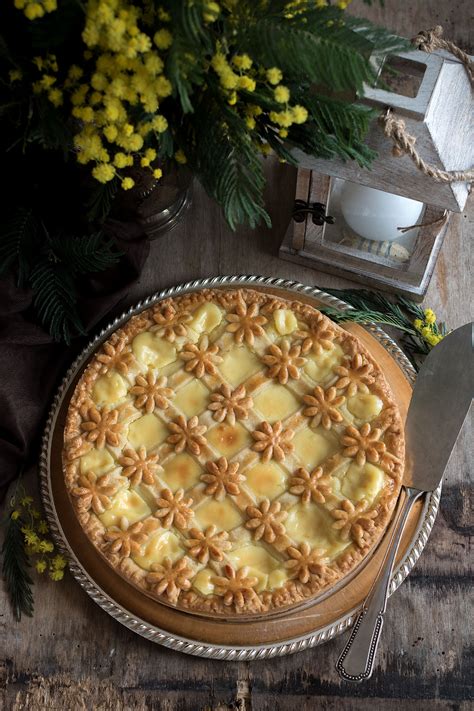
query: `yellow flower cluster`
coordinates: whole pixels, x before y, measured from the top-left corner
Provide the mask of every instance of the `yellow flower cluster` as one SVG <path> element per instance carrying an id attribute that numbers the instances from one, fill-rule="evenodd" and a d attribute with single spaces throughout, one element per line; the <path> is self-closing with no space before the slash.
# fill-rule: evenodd
<path id="1" fill-rule="evenodd" d="M 307 0 L 293 0 L 285 5 L 286 13 L 286 17 L 291 18 L 295 17 L 298 13 L 303 11 L 307 9 L 308 5 Z M 347 8 L 352 1 L 353 0 L 339 0 L 335 3 L 338 8 L 343 10 Z M 328 0 L 314 0 L 314 4 L 316 8 L 320 8 L 327 7 L 329 3 Z"/>
<path id="2" fill-rule="evenodd" d="M 95 163 L 92 174 L 100 182 L 104 183 L 113 179 L 119 170 L 134 165 L 136 156 L 141 167 L 149 167 L 155 178 L 161 177 L 161 170 L 151 164 L 157 157 L 155 151 L 143 149 L 145 141 L 150 134 L 165 132 L 168 127 L 166 118 L 158 113 L 160 102 L 172 93 L 172 85 L 163 74 L 164 62 L 157 50 L 166 50 L 171 46 L 173 39 L 170 31 L 164 28 L 155 32 L 153 40 L 138 27 L 139 13 L 136 7 L 125 0 L 88 0 L 85 26 L 82 37 L 87 47 L 98 54 L 89 82 L 85 82 L 81 68 L 73 66 L 69 71 L 68 80 L 71 89 L 72 115 L 82 122 L 82 128 L 75 137 L 74 142 L 80 164 Z M 122 188 L 129 189 L 135 185 L 132 178 L 126 177 L 122 179 Z M 133 124 L 131 116 L 145 114 L 145 118 L 141 118 Z M 160 15 L 169 19 L 163 10 Z"/>
<path id="3" fill-rule="evenodd" d="M 93 163 L 92 176 L 100 182 L 106 183 L 134 164 L 150 169 L 155 179 L 162 177 L 162 170 L 156 166 L 157 156 L 156 150 L 144 147 L 148 138 L 164 132 L 168 129 L 167 119 L 159 113 L 160 102 L 172 93 L 172 85 L 163 73 L 164 65 L 162 53 L 172 45 L 173 39 L 171 32 L 165 27 L 157 30 L 152 38 L 139 28 L 140 12 L 130 0 L 87 0 L 86 19 L 82 37 L 86 47 L 84 68 L 74 65 L 70 67 L 63 85 L 59 88 L 57 78 L 58 67 L 55 56 L 35 57 L 34 62 L 41 75 L 33 85 L 34 94 L 45 93 L 54 106 L 62 106 L 66 93 L 72 106 L 71 115 L 80 122 L 74 141 L 78 162 L 84 164 Z M 121 186 L 126 190 L 134 186 L 133 178 L 122 175 Z M 169 22 L 170 16 L 162 7 L 155 11 L 160 21 Z M 183 152 L 178 151 L 175 159 L 179 162 L 187 162 Z M 218 13 L 219 8 L 216 3 L 210 3 L 209 13 Z"/>
<path id="4" fill-rule="evenodd" d="M 250 92 L 255 91 L 256 85 L 255 79 L 249 74 L 244 74 L 245 70 L 251 70 L 253 62 L 248 55 L 235 55 L 229 63 L 224 53 L 218 50 L 214 55 L 211 61 L 211 66 L 219 77 L 220 83 L 223 88 L 231 92 L 229 99 L 232 98 L 237 90 L 244 90 Z M 236 96 L 235 100 L 228 102 L 232 104 L 236 103 Z"/>
<path id="5" fill-rule="evenodd" d="M 424 310 L 424 319 L 414 319 L 414 326 L 428 345 L 433 346 L 437 345 L 443 338 L 443 335 L 440 333 L 436 323 L 436 315 L 432 309 L 428 308 Z"/>
<path id="6" fill-rule="evenodd" d="M 11 83 L 13 83 L 17 81 L 21 81 L 23 77 L 23 72 L 19 69 L 9 70 L 9 78 Z"/>
<path id="7" fill-rule="evenodd" d="M 206 3 L 203 15 L 203 17 L 206 23 L 210 23 L 215 22 L 218 18 L 220 14 L 220 5 L 216 2 L 210 1 Z"/>
<path id="8" fill-rule="evenodd" d="M 12 521 L 18 521 L 24 541 L 26 553 L 31 557 L 38 556 L 35 562 L 35 569 L 40 573 L 48 571 L 49 577 L 54 581 L 60 581 L 63 577 L 67 562 L 61 554 L 50 555 L 55 551 L 54 543 L 47 537 L 49 531 L 47 523 L 41 516 L 40 512 L 33 505 L 33 497 L 24 495 L 18 502 L 12 501 L 13 510 L 10 515 Z"/>
<path id="9" fill-rule="evenodd" d="M 219 78 L 220 84 L 227 93 L 227 101 L 232 106 L 236 105 L 239 98 L 238 91 L 243 90 L 251 93 L 255 91 L 259 81 L 263 88 L 271 87 L 274 101 L 283 105 L 282 111 L 269 111 L 268 116 L 270 121 L 278 127 L 280 137 L 285 138 L 288 134 L 288 129 L 291 125 L 304 123 L 308 117 L 307 109 L 299 104 L 290 107 L 290 90 L 282 84 L 283 72 L 277 67 L 271 67 L 262 73 L 253 68 L 253 61 L 247 54 L 235 55 L 229 59 L 222 51 L 217 51 L 212 58 L 211 66 Z M 259 115 L 262 111 L 256 112 L 254 107 L 247 105 L 244 110 L 246 125 L 251 130 L 256 128 L 255 116 Z M 269 145 L 265 142 L 256 141 L 256 146 L 262 153 L 267 154 L 271 152 Z"/>
<path id="10" fill-rule="evenodd" d="M 63 102 L 63 92 L 57 85 L 57 79 L 58 65 L 56 56 L 50 53 L 45 57 L 33 57 L 33 63 L 39 72 L 44 72 L 38 80 L 33 83 L 33 91 L 35 94 L 46 93 L 48 98 L 54 106 L 59 107 Z"/>
<path id="11" fill-rule="evenodd" d="M 42 17 L 47 13 L 54 12 L 57 8 L 57 0 L 14 0 L 14 7 L 23 11 L 28 20 L 34 20 Z"/>
<path id="12" fill-rule="evenodd" d="M 282 73 L 280 69 L 275 67 L 272 67 L 266 71 L 266 77 L 270 84 L 275 85 L 279 84 L 281 81 L 283 77 Z"/>
<path id="13" fill-rule="evenodd" d="M 281 137 L 286 137 L 288 133 L 287 129 L 293 124 L 302 124 L 308 119 L 308 113 L 306 108 L 300 105 L 289 106 L 290 96 L 290 92 L 288 88 L 280 83 L 283 77 L 281 70 L 275 66 L 266 71 L 266 79 L 271 85 L 275 85 L 273 92 L 275 101 L 285 105 L 285 109 L 281 111 L 271 111 L 269 117 L 271 121 L 281 128 L 279 132 Z"/>
<path id="14" fill-rule="evenodd" d="M 93 177 L 103 184 L 120 177 L 122 188 L 128 190 L 134 186 L 134 180 L 126 173 L 133 165 L 149 169 L 157 180 L 161 177 L 157 151 L 151 147 L 159 144 L 161 134 L 168 130 L 168 122 L 160 106 L 174 89 L 164 73 L 166 56 L 174 40 L 170 25 L 170 14 L 152 2 L 144 3 L 143 10 L 132 0 L 86 0 L 82 39 L 85 45 L 83 66 L 71 65 L 60 84 L 56 58 L 52 55 L 33 58 L 39 74 L 32 87 L 35 94 L 44 94 L 55 107 L 66 105 L 78 125 L 73 144 L 78 162 L 90 166 Z M 293 124 L 303 124 L 308 118 L 308 109 L 298 104 L 291 104 L 291 89 L 283 83 L 283 73 L 280 68 L 256 66 L 249 54 L 232 51 L 226 43 L 217 43 L 215 52 L 210 59 L 202 59 L 217 76 L 226 101 L 244 120 L 256 148 L 264 154 L 270 153 L 271 149 L 265 138 L 259 135 L 258 115 L 284 139 Z M 201 5 L 204 22 L 213 23 L 224 13 L 232 12 L 237 0 L 228 0 L 220 3 L 208 0 Z M 57 0 L 13 0 L 16 6 L 27 11 L 27 6 L 39 5 L 46 13 L 56 9 Z M 264 94 L 274 110 L 264 109 L 248 99 L 257 89 Z M 287 9 L 297 13 L 307 3 L 296 0 L 287 4 Z M 175 161 L 182 164 L 188 160 L 180 148 L 174 155 Z M 317 6 L 328 4 L 323 0 L 314 0 Z M 12 81 L 21 79 L 19 75 L 10 77 Z"/>

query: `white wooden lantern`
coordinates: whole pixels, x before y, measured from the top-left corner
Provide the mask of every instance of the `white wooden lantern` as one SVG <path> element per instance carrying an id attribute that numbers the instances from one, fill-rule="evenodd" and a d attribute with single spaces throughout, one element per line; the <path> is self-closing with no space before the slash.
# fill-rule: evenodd
<path id="1" fill-rule="evenodd" d="M 463 171 L 472 169 L 474 162 L 474 109 L 472 91 L 468 75 L 463 65 L 446 52 L 428 54 L 419 50 L 395 55 L 407 63 L 425 69 L 416 97 L 403 96 L 381 89 L 366 86 L 364 92 L 364 102 L 379 108 L 382 114 L 388 107 L 405 121 L 407 134 L 416 137 L 416 149 L 426 162 L 442 170 L 451 171 Z M 374 121 L 367 138 L 368 145 L 379 153 L 369 170 L 362 169 L 354 162 L 345 162 L 339 159 L 329 160 L 315 159 L 299 151 L 295 152 L 300 166 L 314 170 L 320 173 L 348 180 L 381 190 L 409 197 L 434 206 L 456 212 L 462 212 L 468 196 L 468 183 L 439 183 L 421 171 L 407 155 L 397 156 L 392 153 L 393 145 L 384 134 L 383 124 Z"/>
<path id="2" fill-rule="evenodd" d="M 384 116 L 403 121 L 402 128 L 424 163 L 434 170 L 472 174 L 474 163 L 474 110 L 473 93 L 469 76 L 464 65 L 445 50 L 439 50 L 435 53 L 416 51 L 397 54 L 394 59 L 412 76 L 422 75 L 416 95 L 406 96 L 389 90 L 365 86 L 363 102 L 380 109 L 381 120 L 373 122 L 367 137 L 367 144 L 378 153 L 369 170 L 361 168 L 353 161 L 316 159 L 298 150 L 293 151 L 299 165 L 296 204 L 297 222 L 291 223 L 280 249 L 281 257 L 323 270 L 344 275 L 368 284 L 407 294 L 414 298 L 423 298 L 443 239 L 449 213 L 463 211 L 470 189 L 470 182 L 436 180 L 419 167 L 410 155 L 396 150 L 393 140 L 384 133 Z M 419 227 L 390 245 L 382 233 L 377 240 L 373 228 L 366 234 L 352 228 L 361 222 L 349 219 L 343 195 L 356 192 L 342 189 L 342 180 L 423 203 L 423 208 L 415 222 Z M 400 227 L 411 226 L 403 222 L 403 201 L 400 201 Z M 366 201 L 376 199 L 377 193 L 366 191 Z M 416 203 L 407 204 L 407 215 L 416 208 Z M 315 221 L 314 214 L 315 204 L 321 213 Z M 305 202 L 306 206 L 305 220 L 301 209 Z"/>

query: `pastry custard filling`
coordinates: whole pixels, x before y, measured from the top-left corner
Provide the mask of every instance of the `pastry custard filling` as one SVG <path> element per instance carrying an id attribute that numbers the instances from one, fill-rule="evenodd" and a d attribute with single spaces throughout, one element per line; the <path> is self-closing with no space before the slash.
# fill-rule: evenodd
<path id="1" fill-rule="evenodd" d="M 161 301 L 131 319 L 99 348 L 75 389 L 68 411 L 63 456 L 66 486 L 82 528 L 106 560 L 123 577 L 153 598 L 191 610 L 219 614 L 259 613 L 308 600 L 350 571 L 376 542 L 387 526 L 398 493 L 403 469 L 404 446 L 400 414 L 380 368 L 354 336 L 341 329 L 309 305 L 246 289 L 200 291 Z"/>

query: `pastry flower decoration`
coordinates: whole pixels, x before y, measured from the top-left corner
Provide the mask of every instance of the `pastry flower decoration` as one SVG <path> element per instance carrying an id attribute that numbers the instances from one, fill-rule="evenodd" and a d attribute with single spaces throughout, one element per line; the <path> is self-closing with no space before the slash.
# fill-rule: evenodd
<path id="1" fill-rule="evenodd" d="M 290 559 L 285 562 L 285 566 L 290 573 L 291 577 L 296 578 L 303 584 L 307 583 L 312 575 L 320 575 L 324 572 L 325 568 L 324 560 L 325 552 L 321 550 L 311 550 L 310 545 L 306 542 L 301 542 L 298 547 L 290 546 L 285 550 Z"/>
<path id="2" fill-rule="evenodd" d="M 110 497 L 114 495 L 123 483 L 123 480 L 112 479 L 110 474 L 106 474 L 99 477 L 92 471 L 79 475 L 78 480 L 78 486 L 72 489 L 73 496 L 77 498 L 77 504 L 80 509 L 88 512 L 91 508 L 96 515 L 100 515 L 111 506 L 111 502 Z"/>
<path id="3" fill-rule="evenodd" d="M 122 517 L 119 522 L 119 526 L 107 530 L 104 535 L 104 539 L 108 542 L 108 550 L 113 553 L 120 553 L 123 557 L 128 558 L 131 554 L 140 556 L 141 546 L 148 538 L 150 533 L 155 530 L 159 524 L 155 519 L 151 518 L 144 521 L 137 521 L 131 525 L 126 517 Z"/>
<path id="4" fill-rule="evenodd" d="M 208 461 L 206 464 L 207 471 L 200 476 L 201 480 L 207 484 L 205 491 L 206 495 L 214 496 L 215 500 L 222 501 L 227 493 L 235 496 L 240 493 L 240 483 L 245 480 L 245 476 L 238 473 L 239 465 L 238 461 L 229 463 L 225 457 L 221 457 L 216 461 Z"/>
<path id="5" fill-rule="evenodd" d="M 201 448 L 206 446 L 206 441 L 203 435 L 208 428 L 204 425 L 200 425 L 197 416 L 194 416 L 187 421 L 184 416 L 179 415 L 175 421 L 167 424 L 172 433 L 167 439 L 167 442 L 173 445 L 176 453 L 180 453 L 185 449 L 198 456 L 201 452 Z"/>
<path id="6" fill-rule="evenodd" d="M 149 329 L 155 332 L 170 342 L 174 342 L 178 336 L 187 336 L 187 329 L 185 324 L 189 322 L 192 318 L 188 311 L 177 312 L 175 308 L 169 303 L 165 303 L 157 306 L 153 312 L 153 319 L 156 324 Z"/>
<path id="7" fill-rule="evenodd" d="M 142 482 L 149 485 L 155 483 L 154 474 L 158 468 L 158 454 L 151 454 L 147 455 L 146 448 L 142 445 L 137 451 L 132 448 L 125 448 L 118 459 L 118 463 L 123 467 L 122 475 L 129 478 L 132 486 L 137 486 Z"/>
<path id="8" fill-rule="evenodd" d="M 339 530 L 342 540 L 349 540 L 350 537 L 361 549 L 369 542 L 366 539 L 367 533 L 374 528 L 374 519 L 379 515 L 375 509 L 368 512 L 368 502 L 364 499 L 354 504 L 348 499 L 342 501 L 340 509 L 335 509 L 330 512 L 333 518 L 336 519 L 332 525 L 334 529 Z"/>
<path id="9" fill-rule="evenodd" d="M 169 405 L 169 399 L 173 397 L 174 393 L 172 389 L 167 387 L 167 376 L 158 377 L 156 372 L 149 370 L 146 375 L 138 374 L 135 379 L 135 384 L 130 390 L 130 394 L 135 396 L 134 405 L 139 409 L 144 408 L 147 414 L 152 413 L 156 406 L 161 409 L 166 409 Z"/>
<path id="10" fill-rule="evenodd" d="M 375 382 L 375 377 L 372 364 L 368 362 L 362 354 L 358 353 L 351 357 L 346 357 L 341 365 L 334 367 L 334 372 L 340 377 L 334 385 L 339 390 L 347 391 L 347 396 L 352 397 L 359 391 L 364 393 L 368 392 L 368 386 Z"/>
<path id="11" fill-rule="evenodd" d="M 107 342 L 103 345 L 102 350 L 98 355 L 97 359 L 102 365 L 101 371 L 105 372 L 114 368 L 123 375 L 127 375 L 131 366 L 134 364 L 135 360 L 132 350 L 125 337 L 116 339 L 114 342 Z"/>
<path id="12" fill-rule="evenodd" d="M 290 493 L 301 497 L 304 504 L 308 504 L 312 500 L 317 503 L 325 503 L 327 497 L 332 492 L 329 483 L 330 476 L 324 474 L 322 467 L 317 467 L 310 473 L 304 468 L 298 468 L 290 479 L 289 483 L 290 487 L 289 489 Z"/>
<path id="13" fill-rule="evenodd" d="M 184 499 L 184 489 L 178 489 L 174 495 L 168 487 L 161 491 L 160 497 L 156 500 L 157 508 L 153 515 L 160 519 L 163 527 L 168 528 L 173 525 L 180 529 L 186 529 L 190 521 L 195 514 L 191 507 L 193 502 L 192 498 Z"/>
<path id="14" fill-rule="evenodd" d="M 341 439 L 341 442 L 344 447 L 343 456 L 348 457 L 355 458 L 357 465 L 364 466 L 367 461 L 378 464 L 386 453 L 386 446 L 384 442 L 380 441 L 383 431 L 379 428 L 372 429 L 370 423 L 365 423 L 358 429 L 352 425 L 347 427 L 344 435 Z"/>
<path id="15" fill-rule="evenodd" d="M 185 545 L 188 549 L 189 555 L 198 560 L 201 564 L 206 565 L 210 558 L 220 562 L 224 559 L 223 551 L 229 550 L 232 546 L 231 542 L 228 539 L 228 534 L 225 530 L 218 533 L 216 525 L 210 525 L 203 531 L 193 527 L 189 532 L 190 538 L 184 541 Z"/>
<path id="16" fill-rule="evenodd" d="M 147 574 L 146 581 L 157 595 L 165 594 L 170 602 L 176 603 L 181 592 L 188 590 L 191 586 L 190 578 L 193 573 L 193 569 L 189 566 L 190 560 L 184 556 L 174 564 L 169 558 L 165 558 L 163 564 L 155 563 L 151 565 L 151 572 Z"/>
<path id="17" fill-rule="evenodd" d="M 213 412 L 213 418 L 217 421 L 222 423 L 225 419 L 231 426 L 235 425 L 236 420 L 248 419 L 248 410 L 253 407 L 253 401 L 251 397 L 246 395 L 246 390 L 243 384 L 239 385 L 236 389 L 232 390 L 230 386 L 226 384 L 222 384 L 219 390 L 211 394 L 208 409 Z"/>
<path id="18" fill-rule="evenodd" d="M 303 400 L 308 407 L 303 410 L 304 415 L 312 418 L 312 425 L 316 427 L 321 424 L 325 430 L 330 430 L 333 424 L 341 422 L 344 418 L 338 409 L 344 402 L 346 398 L 342 395 L 338 395 L 335 387 L 331 387 L 325 390 L 320 386 L 316 386 L 311 395 L 304 395 Z"/>
<path id="19" fill-rule="evenodd" d="M 267 321 L 265 317 L 259 313 L 259 305 L 255 303 L 247 305 L 244 300 L 240 297 L 235 309 L 235 313 L 226 314 L 229 322 L 225 330 L 234 334 L 235 342 L 240 343 L 244 341 L 251 346 L 254 344 L 255 336 L 261 336 L 265 333 L 262 327 Z"/>
<path id="20" fill-rule="evenodd" d="M 252 432 L 252 436 L 256 441 L 252 446 L 252 450 L 262 453 L 262 461 L 267 462 L 273 458 L 277 461 L 283 461 L 288 453 L 292 452 L 294 448 L 294 444 L 290 441 L 294 436 L 295 432 L 291 429 L 283 429 L 282 421 L 277 421 L 273 426 L 269 423 L 265 421 L 258 426 L 257 430 Z"/>
<path id="21" fill-rule="evenodd" d="M 282 522 L 286 519 L 288 515 L 286 511 L 281 511 L 281 503 L 276 501 L 271 502 L 267 499 L 263 499 L 258 506 L 248 506 L 246 510 L 249 519 L 245 522 L 245 527 L 253 531 L 253 536 L 256 541 L 262 539 L 268 543 L 273 543 L 277 538 L 285 533 L 285 528 Z"/>
<path id="22" fill-rule="evenodd" d="M 236 571 L 230 564 L 224 565 L 224 576 L 217 576 L 212 579 L 212 582 L 215 586 L 215 592 L 219 595 L 223 595 L 223 600 L 225 605 L 229 606 L 233 604 L 238 608 L 243 608 L 246 602 L 253 601 L 257 598 L 257 594 L 254 589 L 258 582 L 258 578 L 254 576 L 249 576 L 249 568 L 246 566 Z"/>
<path id="23" fill-rule="evenodd" d="M 329 321 L 321 314 L 316 314 L 310 318 L 307 330 L 297 331 L 295 334 L 296 337 L 303 339 L 301 350 L 304 355 L 311 351 L 316 355 L 320 355 L 325 351 L 332 350 L 335 336 L 333 329 L 331 329 Z"/>
<path id="24" fill-rule="evenodd" d="M 281 384 L 286 384 L 289 378 L 296 379 L 300 379 L 300 372 L 299 368 L 306 362 L 306 358 L 301 357 L 301 345 L 297 344 L 291 345 L 288 339 L 284 339 L 279 346 L 273 344 L 269 346 L 268 353 L 261 358 L 265 364 L 269 366 L 267 373 L 268 377 L 273 378 L 277 378 Z"/>
<path id="25" fill-rule="evenodd" d="M 201 378 L 206 373 L 213 375 L 217 374 L 216 364 L 222 362 L 222 357 L 218 354 L 219 350 L 219 346 L 215 344 L 209 346 L 209 339 L 207 335 L 202 335 L 198 344 L 188 343 L 185 345 L 179 355 L 186 362 L 185 369 L 188 372 L 193 372 L 197 378 Z"/>
<path id="26" fill-rule="evenodd" d="M 106 443 L 112 446 L 118 446 L 120 442 L 120 434 L 123 428 L 123 424 L 119 420 L 119 409 L 110 410 L 107 406 L 100 410 L 92 404 L 85 405 L 80 408 L 80 413 L 82 420 L 80 424 L 80 429 L 84 438 L 88 441 L 95 444 L 98 449 L 103 449 Z"/>

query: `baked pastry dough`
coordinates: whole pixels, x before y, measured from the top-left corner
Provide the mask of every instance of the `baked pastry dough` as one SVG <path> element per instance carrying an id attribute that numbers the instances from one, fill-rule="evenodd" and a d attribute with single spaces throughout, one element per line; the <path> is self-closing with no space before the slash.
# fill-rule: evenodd
<path id="1" fill-rule="evenodd" d="M 94 545 L 119 574 L 150 596 L 189 611 L 224 615 L 261 614 L 308 600 L 352 570 L 377 541 L 387 525 L 400 488 L 404 456 L 404 439 L 399 411 L 380 368 L 359 341 L 309 305 L 250 289 L 201 290 L 159 302 L 123 324 L 95 353 L 77 385 L 70 402 L 64 436 L 63 466 L 67 489 L 79 522 Z"/>

